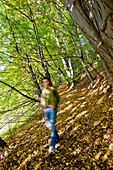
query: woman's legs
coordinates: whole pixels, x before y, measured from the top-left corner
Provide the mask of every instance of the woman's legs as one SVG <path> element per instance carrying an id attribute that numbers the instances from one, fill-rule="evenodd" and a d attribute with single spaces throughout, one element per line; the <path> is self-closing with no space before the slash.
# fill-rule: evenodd
<path id="1" fill-rule="evenodd" d="M 56 109 L 46 108 L 44 111 L 46 114 L 48 118 L 48 121 L 50 121 L 51 129 L 51 141 L 49 149 L 49 153 L 51 153 L 51 151 L 55 149 L 55 143 L 59 141 L 59 137 L 57 133 L 55 124 L 56 122 Z"/>

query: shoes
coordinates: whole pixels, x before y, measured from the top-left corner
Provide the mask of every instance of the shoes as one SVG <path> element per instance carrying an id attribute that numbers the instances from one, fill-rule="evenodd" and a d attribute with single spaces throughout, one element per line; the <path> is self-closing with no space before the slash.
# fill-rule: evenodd
<path id="1" fill-rule="evenodd" d="M 60 141 L 59 136 L 57 133 L 57 132 L 56 130 L 55 135 L 57 137 L 53 137 L 52 136 L 50 145 L 49 149 L 49 153 L 51 153 L 54 149 L 55 151 L 55 144 L 59 142 Z"/>
<path id="2" fill-rule="evenodd" d="M 55 147 L 51 146 L 49 148 L 49 153 L 51 153 L 54 149 L 55 151 Z"/>
<path id="3" fill-rule="evenodd" d="M 51 144 L 49 148 L 49 153 L 51 153 L 54 149 L 55 151 L 55 146 L 51 146 Z M 54 145 L 60 141 L 58 137 L 56 140 L 55 138 L 55 142 L 54 140 L 55 144 Z M 52 144 L 53 144 L 53 143 L 52 142 Z"/>

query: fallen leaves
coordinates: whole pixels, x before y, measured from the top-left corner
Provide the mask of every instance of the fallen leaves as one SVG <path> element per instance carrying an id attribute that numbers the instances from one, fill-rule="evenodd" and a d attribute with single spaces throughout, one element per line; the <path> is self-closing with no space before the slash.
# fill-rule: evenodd
<path id="1" fill-rule="evenodd" d="M 60 86 L 59 91 L 61 98 L 58 110 L 56 126 L 60 137 L 60 143 L 57 144 L 54 152 L 50 156 L 48 153 L 48 149 L 50 142 L 50 130 L 47 129 L 44 123 L 44 120 L 35 120 L 25 125 L 21 128 L 15 131 L 12 135 L 12 139 L 8 138 L 11 147 L 8 155 L 5 160 L 1 163 L 0 167 L 5 170 L 11 167 L 13 169 L 35 169 L 33 170 L 42 169 L 46 169 L 49 167 L 52 169 L 73 169 L 78 170 L 95 169 L 93 170 L 102 169 L 108 169 L 112 168 L 113 147 L 112 134 L 112 116 L 113 110 L 112 105 L 112 101 L 106 93 L 108 88 L 107 82 L 103 80 L 100 83 L 100 87 L 96 85 L 91 89 L 88 87 L 82 88 L 78 85 L 75 90 L 66 91 L 66 84 Z"/>

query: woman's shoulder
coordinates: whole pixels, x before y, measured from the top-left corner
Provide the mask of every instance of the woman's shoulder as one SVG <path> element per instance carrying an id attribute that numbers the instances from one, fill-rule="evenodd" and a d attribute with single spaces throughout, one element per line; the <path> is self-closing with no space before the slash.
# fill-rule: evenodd
<path id="1" fill-rule="evenodd" d="M 46 89 L 47 88 L 43 88 L 42 90 L 42 93 L 46 91 L 47 90 L 54 90 L 54 87 L 50 86 Z"/>
<path id="2" fill-rule="evenodd" d="M 49 86 L 49 89 L 53 91 L 54 89 L 54 87 L 53 86 Z"/>

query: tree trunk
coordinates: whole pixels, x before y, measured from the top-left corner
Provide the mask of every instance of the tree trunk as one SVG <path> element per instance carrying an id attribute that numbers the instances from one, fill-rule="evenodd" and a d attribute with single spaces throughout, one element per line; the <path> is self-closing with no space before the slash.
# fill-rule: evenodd
<path id="1" fill-rule="evenodd" d="M 109 71 L 106 63 L 104 59 L 104 58 L 101 57 L 102 63 L 105 70 L 110 81 L 112 88 L 112 94 L 113 92 L 113 81 L 111 80 L 113 80 L 110 74 L 109 75 Z"/>
<path id="2" fill-rule="evenodd" d="M 92 64 L 88 62 L 88 63 L 93 69 L 101 78 L 102 80 L 104 78 L 93 66 Z"/>
<path id="3" fill-rule="evenodd" d="M 113 86 L 113 42 L 113 1 L 111 0 L 105 1 L 107 0 L 92 0 L 88 1 L 84 0 L 63 0 L 65 4 L 65 5 L 73 17 L 76 22 L 79 26 L 87 38 L 99 55 L 103 58 L 106 63 L 107 68 L 108 72 L 107 75 L 109 75 L 108 78 L 110 77 L 110 81 L 113 89 Z"/>
<path id="4" fill-rule="evenodd" d="M 69 76 L 70 78 L 70 73 L 68 69 L 67 68 L 67 64 L 64 58 L 61 56 L 62 61 L 65 71 L 68 77 Z M 57 43 L 57 46 L 60 47 L 60 44 L 58 39 L 57 36 L 55 36 L 51 31 L 51 33 L 55 39 Z M 67 82 L 69 81 L 67 80 L 69 79 L 65 78 Z"/>
<path id="5" fill-rule="evenodd" d="M 60 65 L 57 66 L 57 65 L 52 57 L 52 56 L 47 48 L 47 46 L 45 44 L 45 48 L 47 52 L 50 57 L 51 60 L 59 72 L 64 78 L 65 76 L 65 75 L 61 69 L 60 70 Z"/>
<path id="6" fill-rule="evenodd" d="M 32 66 L 29 59 L 28 55 L 26 53 L 26 60 L 28 64 L 29 69 L 31 74 L 31 77 L 33 81 L 35 90 L 37 94 L 38 97 L 40 97 L 41 93 L 41 89 L 37 81 L 36 76 L 32 68 Z"/>
<path id="7" fill-rule="evenodd" d="M 93 78 L 86 66 L 83 59 L 83 54 L 81 49 L 81 55 L 80 59 L 86 73 L 86 76 L 87 74 L 89 81 L 90 79 L 91 84 L 92 84 L 94 79 Z"/>
<path id="8" fill-rule="evenodd" d="M 29 5 L 30 13 L 30 15 L 33 26 L 34 31 L 36 38 L 37 43 L 38 45 L 39 53 L 41 61 L 42 66 L 45 76 L 48 76 L 46 77 L 50 78 L 50 73 L 49 73 L 47 65 L 45 59 L 43 52 L 43 51 L 40 38 L 39 35 L 37 26 L 33 16 L 33 13 Z"/>
<path id="9" fill-rule="evenodd" d="M 37 81 L 36 77 L 34 73 L 30 62 L 27 53 L 26 55 L 26 60 L 28 64 L 28 65 L 31 75 L 34 85 L 34 87 L 38 97 L 40 97 L 41 93 L 41 89 Z M 12 27 L 11 28 L 11 23 L 10 19 L 6 16 L 7 21 L 8 19 L 9 24 L 12 34 L 15 44 L 16 51 L 19 55 L 20 53 L 19 47 L 16 40 L 15 34 Z"/>

